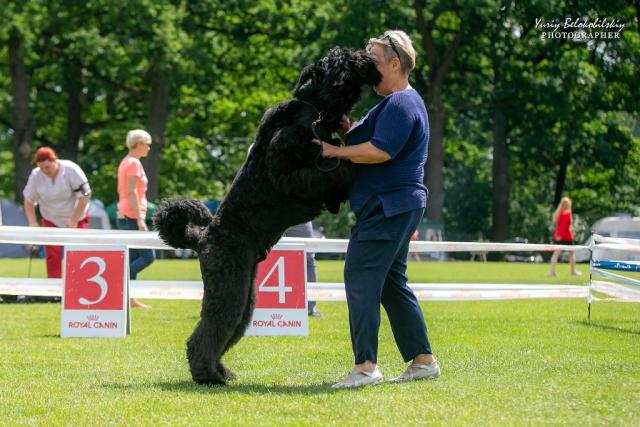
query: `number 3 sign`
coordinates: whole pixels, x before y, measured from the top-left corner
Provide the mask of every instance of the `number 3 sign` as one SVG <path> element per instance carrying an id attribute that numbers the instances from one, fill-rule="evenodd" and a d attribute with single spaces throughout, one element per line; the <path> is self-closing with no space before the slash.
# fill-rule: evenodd
<path id="1" fill-rule="evenodd" d="M 306 293 L 306 258 L 304 245 L 288 244 L 281 244 L 271 251 L 266 259 L 258 265 L 256 280 L 256 307 L 248 329 L 245 335 L 308 335 L 308 323 Z"/>
<path id="2" fill-rule="evenodd" d="M 122 337 L 126 336 L 129 319 L 128 300 L 128 252 L 126 246 L 78 246 L 80 247 L 65 247 L 64 282 L 64 289 L 62 301 L 61 337 Z"/>

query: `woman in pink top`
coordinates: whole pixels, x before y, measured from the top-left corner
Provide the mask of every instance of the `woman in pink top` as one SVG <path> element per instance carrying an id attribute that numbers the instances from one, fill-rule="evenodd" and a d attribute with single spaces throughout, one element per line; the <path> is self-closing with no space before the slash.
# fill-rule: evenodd
<path id="1" fill-rule="evenodd" d="M 117 224 L 119 229 L 147 231 L 148 229 L 145 221 L 147 208 L 147 202 L 146 195 L 148 180 L 140 159 L 147 156 L 150 150 L 151 136 L 146 131 L 137 129 L 127 132 L 126 143 L 129 152 L 119 165 L 117 176 L 117 187 L 119 199 L 117 206 L 118 212 Z M 137 280 L 137 274 L 152 263 L 156 257 L 153 249 L 129 249 L 130 279 Z M 132 307 L 150 308 L 150 306 L 142 303 L 132 297 L 131 302 Z"/>

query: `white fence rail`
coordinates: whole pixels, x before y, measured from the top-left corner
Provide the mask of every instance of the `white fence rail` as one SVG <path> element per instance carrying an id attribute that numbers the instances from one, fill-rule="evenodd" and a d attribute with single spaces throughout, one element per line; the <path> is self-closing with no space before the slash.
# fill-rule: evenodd
<path id="1" fill-rule="evenodd" d="M 6 226 L 0 226 L 0 243 L 51 245 L 68 245 L 75 244 L 96 245 L 113 244 L 126 245 L 132 248 L 173 249 L 162 242 L 156 232 L 150 232 L 115 230 L 77 229 Z M 417 241 L 411 241 L 409 251 L 422 253 L 435 252 L 475 252 L 479 251 L 492 252 L 516 251 L 531 252 L 548 252 L 558 249 L 566 251 L 577 251 L 591 248 L 579 245 L 569 246 L 565 245 L 475 242 Z M 304 243 L 307 251 L 318 253 L 343 253 L 347 251 L 348 239 L 318 239 L 283 237 L 279 243 Z"/>
<path id="2" fill-rule="evenodd" d="M 588 287 L 584 286 L 558 285 L 539 285 L 470 283 L 466 284 L 457 283 L 439 284 L 410 284 L 419 300 L 428 301 L 475 300 L 531 299 L 540 298 L 586 298 L 588 294 Z M 133 280 L 130 284 L 130 293 L 132 298 L 201 300 L 203 293 L 203 285 L 201 281 L 155 281 Z M 59 297 L 62 293 L 62 279 L 0 278 L 0 295 L 17 295 Z M 343 283 L 311 282 L 307 284 L 308 299 L 316 301 L 345 301 L 346 297 Z"/>
<path id="3" fill-rule="evenodd" d="M 155 232 L 108 230 L 0 226 L 0 243 L 51 245 L 101 245 L 110 244 L 125 245 L 134 248 L 173 249 L 164 244 Z M 537 298 L 590 298 L 590 286 L 534 284 L 529 285 L 517 284 L 430 283 L 410 285 L 420 300 L 475 300 Z M 414 241 L 410 243 L 410 251 L 419 253 L 440 252 L 546 252 L 557 250 L 571 251 L 592 250 L 595 246 L 633 251 L 640 251 L 640 242 L 627 239 L 614 239 L 595 236 L 591 246 L 569 245 L 474 242 Z M 153 281 L 133 280 L 130 285 L 131 297 L 158 299 L 201 299 L 203 290 L 202 281 Z M 0 278 L 0 295 L 61 296 L 62 279 Z M 313 239 L 285 237 L 278 244 L 303 243 L 308 251 L 318 253 L 346 253 L 348 239 Z M 308 283 L 309 299 L 320 301 L 337 301 L 345 299 L 344 283 Z M 600 282 L 593 289 L 602 292 L 607 289 L 612 289 L 616 286 L 608 282 Z M 600 273 L 600 269 L 592 269 L 592 273 Z M 625 292 L 625 299 L 630 295 Z"/>

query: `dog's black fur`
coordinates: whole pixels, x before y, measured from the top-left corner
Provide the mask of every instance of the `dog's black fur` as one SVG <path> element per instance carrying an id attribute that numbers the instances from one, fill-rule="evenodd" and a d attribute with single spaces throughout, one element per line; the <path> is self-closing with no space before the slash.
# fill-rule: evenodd
<path id="1" fill-rule="evenodd" d="M 337 213 L 340 203 L 347 199 L 353 175 L 350 163 L 321 157 L 321 147 L 311 142 L 315 135 L 326 141 L 331 141 L 331 134 L 339 129 L 342 115 L 348 114 L 359 99 L 364 86 L 375 86 L 382 77 L 376 68 L 374 59 L 364 52 L 335 47 L 327 56 L 303 69 L 293 93 L 296 98 L 278 104 L 266 112 L 260 124 L 255 141 L 246 161 L 237 174 L 228 193 L 213 217 L 201 202 L 193 200 L 174 200 L 162 202 L 154 217 L 155 225 L 165 243 L 177 248 L 191 248 L 198 252 L 204 284 L 204 294 L 200 320 L 187 344 L 187 354 L 193 379 L 199 384 L 222 385 L 236 376 L 221 363 L 221 356 L 243 336 L 254 310 L 254 283 L 257 263 L 262 260 L 288 227 L 310 221 L 325 208 Z M 311 125 L 321 117 L 314 130 Z"/>

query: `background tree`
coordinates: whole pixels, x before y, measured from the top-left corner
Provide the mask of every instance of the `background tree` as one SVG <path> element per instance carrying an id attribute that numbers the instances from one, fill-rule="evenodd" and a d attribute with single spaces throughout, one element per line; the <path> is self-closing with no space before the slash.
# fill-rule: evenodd
<path id="1" fill-rule="evenodd" d="M 16 2 L 4 0 L 0 7 L 0 196 L 20 199 L 35 147 L 53 145 L 64 158 L 76 159 L 89 176 L 95 196 L 108 205 L 116 201 L 115 171 L 126 150 L 123 139 L 130 128 L 148 128 L 154 137 L 153 151 L 146 161 L 151 199 L 175 196 L 221 199 L 245 157 L 263 112 L 279 101 L 289 98 L 301 68 L 337 45 L 363 49 L 368 38 L 394 28 L 404 29 L 412 38 L 419 55 L 411 82 L 424 98 L 429 111 L 431 131 L 429 162 L 425 174 L 429 189 L 428 218 L 445 225 L 447 239 L 471 240 L 488 236 L 499 241 L 522 235 L 532 241 L 549 240 L 550 214 L 560 195 L 570 194 L 579 223 L 587 224 L 614 212 L 637 212 L 640 147 L 638 58 L 640 47 L 637 0 L 607 2 L 558 0 L 552 2 L 479 0 L 472 2 L 386 1 L 321 2 L 277 0 L 188 1 L 100 0 L 82 3 L 67 0 Z M 562 20 L 566 17 L 618 19 L 627 25 L 620 39 L 582 41 L 542 39 L 535 19 Z M 338 216 L 323 215 L 317 222 L 329 236 L 346 237 L 354 217 L 345 206 Z M 381 100 L 369 90 L 352 114 L 354 119 Z"/>

